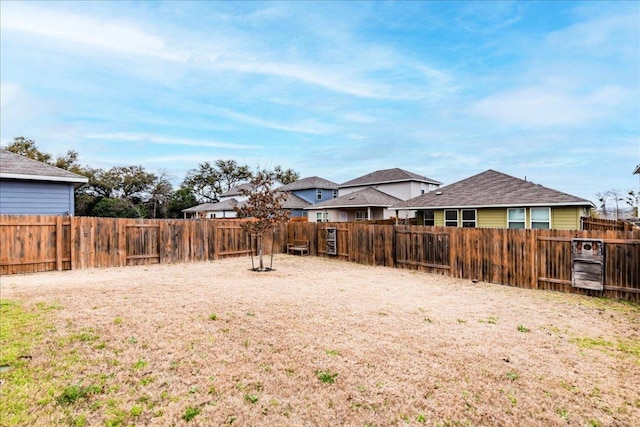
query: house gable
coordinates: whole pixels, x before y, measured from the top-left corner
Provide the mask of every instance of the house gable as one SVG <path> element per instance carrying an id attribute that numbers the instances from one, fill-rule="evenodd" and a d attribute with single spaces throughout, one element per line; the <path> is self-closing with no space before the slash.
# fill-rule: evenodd
<path id="1" fill-rule="evenodd" d="M 63 169 L 34 160 L 0 148 L 0 214 L 37 215 L 74 215 L 74 189 L 88 182 L 88 178 Z"/>

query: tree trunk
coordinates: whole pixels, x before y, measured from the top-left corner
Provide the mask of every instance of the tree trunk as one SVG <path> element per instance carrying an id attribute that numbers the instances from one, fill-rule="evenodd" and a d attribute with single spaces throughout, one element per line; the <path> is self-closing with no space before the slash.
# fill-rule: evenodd
<path id="1" fill-rule="evenodd" d="M 260 271 L 264 271 L 263 255 L 263 236 L 261 232 L 257 236 L 258 255 L 259 257 L 259 269 Z"/>

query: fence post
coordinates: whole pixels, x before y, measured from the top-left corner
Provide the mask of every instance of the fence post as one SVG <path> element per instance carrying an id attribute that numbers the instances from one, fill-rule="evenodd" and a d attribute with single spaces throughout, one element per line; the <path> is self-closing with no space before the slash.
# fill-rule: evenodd
<path id="1" fill-rule="evenodd" d="M 62 252 L 63 248 L 62 237 L 63 239 L 62 224 L 62 216 L 57 215 L 56 218 L 56 234 L 56 265 L 57 271 L 62 271 L 62 264 L 63 256 Z"/>
<path id="2" fill-rule="evenodd" d="M 71 216 L 69 217 L 70 249 L 70 270 L 74 270 L 76 262 L 76 250 L 75 252 L 76 234 L 77 230 L 76 225 L 76 217 Z"/>
<path id="3" fill-rule="evenodd" d="M 127 261 L 126 228 L 126 219 L 118 219 L 117 222 L 118 247 L 118 266 L 122 267 L 127 265 Z"/>

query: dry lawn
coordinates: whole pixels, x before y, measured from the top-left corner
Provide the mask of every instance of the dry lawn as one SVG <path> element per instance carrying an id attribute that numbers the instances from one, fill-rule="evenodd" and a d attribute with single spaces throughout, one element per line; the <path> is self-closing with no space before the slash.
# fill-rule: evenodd
<path id="1" fill-rule="evenodd" d="M 608 300 L 465 281 L 411 271 L 360 265 L 320 258 L 279 255 L 274 259 L 275 272 L 251 273 L 249 257 L 202 263 L 54 272 L 1 278 L 1 297 L 45 319 L 46 326 L 20 363 L 25 366 L 0 373 L 2 408 L 0 424 L 23 423 L 30 425 L 349 426 L 433 425 L 437 426 L 633 426 L 640 420 L 640 307 Z M 22 384 L 17 372 L 27 369 L 37 380 Z"/>

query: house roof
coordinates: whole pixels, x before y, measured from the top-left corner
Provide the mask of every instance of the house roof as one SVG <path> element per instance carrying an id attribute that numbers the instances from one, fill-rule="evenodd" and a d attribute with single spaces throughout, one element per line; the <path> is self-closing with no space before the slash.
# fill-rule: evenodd
<path id="1" fill-rule="evenodd" d="M 246 190 L 251 191 L 252 187 L 250 183 L 245 183 L 232 187 L 220 195 L 220 197 L 222 197 L 243 196 L 242 191 L 242 190 Z"/>
<path id="2" fill-rule="evenodd" d="M 233 211 L 234 207 L 238 205 L 238 201 L 233 198 L 215 203 L 205 203 L 182 210 L 182 212 L 190 213 L 197 212 Z"/>
<path id="3" fill-rule="evenodd" d="M 282 186 L 278 190 L 285 191 L 292 191 L 310 189 L 338 189 L 338 184 L 336 183 L 317 176 L 313 176 L 300 179 L 288 184 Z"/>
<path id="4" fill-rule="evenodd" d="M 639 163 L 636 167 L 636 168 L 633 174 L 640 174 L 640 165 Z"/>
<path id="5" fill-rule="evenodd" d="M 52 181 L 74 183 L 80 184 L 88 182 L 88 178 L 84 176 L 17 154 L 0 148 L 0 178 L 29 180 L 40 181 Z"/>
<path id="6" fill-rule="evenodd" d="M 396 204 L 393 208 L 398 210 L 407 209 L 446 208 L 462 208 L 524 206 L 579 206 L 590 207 L 594 206 L 590 201 L 555 190 L 493 170 L 488 170 L 481 173 L 414 198 Z"/>
<path id="7" fill-rule="evenodd" d="M 410 181 L 415 181 L 439 185 L 443 183 L 399 168 L 390 169 L 380 170 L 362 176 L 346 182 L 338 186 L 341 188 L 359 186 L 372 185 L 386 183 Z"/>
<path id="8" fill-rule="evenodd" d="M 401 199 L 391 196 L 371 187 L 366 188 L 332 199 L 321 202 L 310 206 L 305 209 L 310 210 L 317 210 L 339 208 L 375 207 L 390 207 L 401 201 Z"/>
<path id="9" fill-rule="evenodd" d="M 282 207 L 286 209 L 303 209 L 312 204 L 292 193 L 288 193 L 287 198 L 282 204 Z"/>

